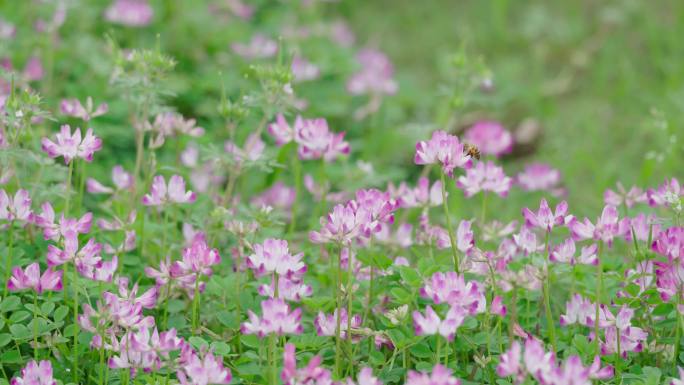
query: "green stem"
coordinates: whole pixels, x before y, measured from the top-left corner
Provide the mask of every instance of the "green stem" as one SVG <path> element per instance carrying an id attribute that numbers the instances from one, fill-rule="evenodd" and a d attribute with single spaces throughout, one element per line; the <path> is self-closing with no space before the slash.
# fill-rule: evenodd
<path id="1" fill-rule="evenodd" d="M 79 191 L 78 200 L 79 207 L 82 207 L 85 188 L 86 174 L 86 168 L 87 164 L 84 160 L 79 163 L 81 164 L 80 169 Z"/>
<path id="2" fill-rule="evenodd" d="M 348 266 L 347 289 L 347 322 L 346 337 L 348 348 L 349 356 L 350 354 L 349 360 L 353 362 L 352 351 L 352 333 L 351 322 L 353 313 L 353 286 L 352 288 L 353 280 L 353 252 L 350 247 L 348 255 Z M 353 377 L 353 365 L 350 365 L 352 372 L 351 376 Z"/>
<path id="3" fill-rule="evenodd" d="M 73 375 L 74 381 L 77 385 L 79 383 L 78 368 L 79 363 L 78 360 L 78 334 L 79 328 L 77 327 L 78 323 L 78 304 L 77 269 L 75 263 L 73 265 L 73 279 L 71 284 L 74 292 L 73 297 L 74 326 L 76 326 L 74 331 L 73 352 Z"/>
<path id="4" fill-rule="evenodd" d="M 487 191 L 483 191 L 482 201 L 481 214 L 481 223 L 483 227 L 485 224 L 486 218 L 487 202 L 487 198 L 488 196 Z"/>
<path id="5" fill-rule="evenodd" d="M 198 321 L 199 299 L 200 295 L 199 290 L 199 285 L 201 276 L 198 272 L 195 284 L 193 301 L 192 312 L 192 334 L 195 335 L 197 331 L 198 327 Z"/>
<path id="6" fill-rule="evenodd" d="M 441 175 L 441 186 L 443 202 L 443 207 L 446 218 L 447 230 L 449 236 L 453 257 L 454 268 L 456 273 L 460 273 L 460 264 L 453 233 L 453 230 L 449 213 L 446 189 L 446 177 L 443 172 Z"/>
<path id="7" fill-rule="evenodd" d="M 38 358 L 38 350 L 39 352 L 38 343 L 38 316 L 37 297 L 37 293 L 35 290 L 33 293 L 34 312 L 33 317 L 33 330 L 34 352 L 34 358 L 37 362 Z"/>
<path id="8" fill-rule="evenodd" d="M 602 290 L 602 279 L 603 271 L 601 255 L 603 243 L 599 241 L 597 256 L 598 261 L 597 266 L 596 275 L 597 273 L 596 292 L 595 298 L 596 304 L 595 309 L 594 332 L 595 336 L 594 342 L 595 354 L 597 357 L 600 353 L 599 336 L 599 324 L 600 310 Z"/>
<path id="9" fill-rule="evenodd" d="M 7 283 L 9 282 L 11 276 L 12 262 L 13 241 L 14 235 L 13 225 L 13 221 L 10 221 L 8 227 L 9 225 L 8 232 L 8 248 L 6 260 L 5 279 L 5 284 L 3 297 L 7 297 L 8 291 L 8 287 Z"/>
<path id="10" fill-rule="evenodd" d="M 141 180 L 140 175 L 142 164 L 144 152 L 144 132 L 141 130 L 136 130 L 136 159 L 135 163 L 134 176 L 137 180 Z"/>
<path id="11" fill-rule="evenodd" d="M 338 262 L 336 268 L 337 272 L 336 291 L 336 344 L 335 365 L 336 373 L 338 377 L 341 375 L 341 366 L 340 368 L 341 360 L 341 310 L 342 306 L 341 301 L 341 292 L 340 288 L 342 281 L 341 259 L 342 251 L 342 246 L 340 243 L 339 248 L 339 253 Z"/>
<path id="12" fill-rule="evenodd" d="M 616 372 L 615 378 L 617 379 L 621 379 L 621 368 L 620 364 L 621 356 L 621 340 L 620 342 L 621 336 L 620 330 L 617 326 L 616 329 L 617 345 L 617 349 L 615 353 L 615 374 Z M 676 364 L 676 358 L 675 360 L 675 366 Z"/>
<path id="13" fill-rule="evenodd" d="M 166 285 L 166 297 L 164 303 L 163 321 L 162 323 L 165 331 L 167 329 L 168 319 L 168 304 L 170 299 L 171 285 L 171 280 L 170 277 Z"/>
<path id="14" fill-rule="evenodd" d="M 681 299 L 682 295 L 681 290 L 676 294 L 678 299 L 677 300 L 677 306 L 675 309 L 676 315 L 676 319 L 674 349 L 674 357 L 673 361 L 674 363 L 673 374 L 677 374 L 677 364 L 679 361 L 679 356 L 681 340 L 681 315 L 679 309 L 681 305 Z"/>
<path id="15" fill-rule="evenodd" d="M 68 171 L 68 172 L 66 184 L 65 200 L 64 215 L 66 218 L 69 214 L 69 211 L 71 191 L 72 177 L 73 175 L 74 161 L 73 159 L 69 162 Z"/>
<path id="16" fill-rule="evenodd" d="M 296 223 L 298 208 L 298 203 L 301 193 L 301 164 L 299 159 L 296 153 L 296 147 L 294 152 L 295 152 L 292 156 L 292 166 L 294 174 L 295 194 L 295 198 L 292 205 L 291 212 L 291 219 L 288 232 L 290 236 L 295 232 L 296 228 Z"/>
<path id="17" fill-rule="evenodd" d="M 439 364 L 440 363 L 441 347 L 442 343 L 442 339 L 440 335 L 439 334 L 435 334 L 436 340 L 436 345 L 435 360 L 434 358 L 435 364 Z"/>
<path id="18" fill-rule="evenodd" d="M 276 361 L 277 359 L 275 350 L 276 348 L 276 334 L 269 334 L 269 358 L 271 369 L 271 385 L 277 385 L 278 381 L 277 380 L 277 366 Z"/>
<path id="19" fill-rule="evenodd" d="M 544 283 L 544 303 L 548 329 L 552 347 L 554 354 L 556 351 L 556 341 L 555 324 L 551 310 L 550 299 L 551 266 L 550 259 L 550 232 L 547 231 L 546 236 L 546 275 Z"/>

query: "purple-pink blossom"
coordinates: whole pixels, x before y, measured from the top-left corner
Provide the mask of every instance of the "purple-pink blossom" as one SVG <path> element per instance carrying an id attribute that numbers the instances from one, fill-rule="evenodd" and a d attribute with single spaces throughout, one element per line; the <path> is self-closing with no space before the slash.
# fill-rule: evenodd
<path id="1" fill-rule="evenodd" d="M 502 197 L 506 197 L 510 189 L 512 181 L 510 177 L 506 176 L 502 167 L 498 166 L 492 161 L 478 162 L 474 167 L 467 169 L 465 175 L 460 176 L 457 180 L 457 186 L 463 190 L 466 197 L 470 197 L 481 191 L 485 192 L 490 191 Z"/>
<path id="2" fill-rule="evenodd" d="M 23 270 L 19 267 L 14 267 L 12 270 L 12 274 L 7 284 L 8 289 L 11 291 L 16 291 L 28 289 L 33 289 L 39 294 L 45 291 L 62 291 L 62 277 L 63 271 L 55 271 L 49 266 L 41 276 L 39 264 L 36 262 L 29 265 Z"/>
<path id="3" fill-rule="evenodd" d="M 150 189 L 150 193 L 144 195 L 142 199 L 142 204 L 149 206 L 157 206 L 169 203 L 193 203 L 196 199 L 196 194 L 191 191 L 186 191 L 186 186 L 185 181 L 180 175 L 174 175 L 169 179 L 168 186 L 163 176 L 157 175 L 153 179 Z"/>
<path id="4" fill-rule="evenodd" d="M 74 159 L 81 158 L 89 162 L 93 161 L 93 154 L 102 148 L 102 140 L 94 135 L 92 128 L 89 128 L 83 138 L 81 136 L 81 131 L 78 127 L 72 134 L 70 125 L 62 125 L 60 131 L 56 136 L 55 142 L 47 138 L 42 138 L 42 150 L 46 152 L 50 158 L 63 157 L 65 164 L 69 164 Z"/>
<path id="5" fill-rule="evenodd" d="M 513 135 L 498 122 L 494 121 L 478 121 L 465 132 L 464 140 L 478 147 L 481 153 L 487 155 L 500 156 L 511 152 L 514 144 Z"/>
<path id="6" fill-rule="evenodd" d="M 470 168 L 472 161 L 469 155 L 465 153 L 463 144 L 459 141 L 458 137 L 451 135 L 444 131 L 440 130 L 433 132 L 431 139 L 427 141 L 421 141 L 416 144 L 416 151 L 414 161 L 418 165 L 438 164 L 442 167 L 442 171 L 449 176 L 453 176 L 453 170 L 456 168 Z"/>
<path id="7" fill-rule="evenodd" d="M 298 308 L 291 311 L 289 305 L 282 299 L 275 298 L 265 300 L 261 302 L 262 316 L 260 317 L 250 310 L 248 310 L 248 314 L 249 320 L 241 324 L 241 332 L 247 334 L 255 334 L 260 337 L 263 337 L 270 334 L 282 335 L 289 334 L 300 334 L 303 330 L 301 323 L 302 309 Z"/>

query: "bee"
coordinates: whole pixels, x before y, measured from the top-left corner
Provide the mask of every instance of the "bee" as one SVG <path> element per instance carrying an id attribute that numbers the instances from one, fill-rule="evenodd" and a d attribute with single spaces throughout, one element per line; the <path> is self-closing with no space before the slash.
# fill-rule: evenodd
<path id="1" fill-rule="evenodd" d="M 481 156 L 480 151 L 476 145 L 468 143 L 464 143 L 464 152 L 472 158 L 478 159 L 479 161 Z"/>

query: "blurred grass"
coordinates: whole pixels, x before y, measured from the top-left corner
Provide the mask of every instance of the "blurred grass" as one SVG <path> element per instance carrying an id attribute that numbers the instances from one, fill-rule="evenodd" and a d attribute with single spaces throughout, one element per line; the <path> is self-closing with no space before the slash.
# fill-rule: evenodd
<path id="1" fill-rule="evenodd" d="M 538 119 L 544 127 L 544 139 L 533 159 L 550 163 L 562 171 L 571 203 L 583 203 L 580 212 L 594 211 L 602 205 L 602 192 L 619 180 L 626 184 L 653 185 L 670 176 L 684 177 L 682 137 L 669 152 L 670 134 L 684 134 L 681 115 L 684 104 L 684 55 L 680 38 L 684 33 L 684 1 L 647 2 L 643 1 L 514 1 L 384 0 L 368 1 L 344 1 L 338 8 L 348 17 L 361 42 L 376 45 L 387 52 L 394 62 L 403 90 L 427 95 L 436 94 L 441 78 L 440 57 L 456 51 L 461 44 L 466 44 L 469 52 L 480 54 L 493 73 L 496 90 L 482 109 L 512 127 L 528 116 Z M 664 154 L 662 162 L 645 159 L 648 151 Z M 424 105 L 417 105 L 415 115 L 435 101 L 424 97 Z M 652 116 L 651 109 L 663 112 L 662 122 Z M 669 130 L 659 130 L 655 126 L 666 122 Z"/>

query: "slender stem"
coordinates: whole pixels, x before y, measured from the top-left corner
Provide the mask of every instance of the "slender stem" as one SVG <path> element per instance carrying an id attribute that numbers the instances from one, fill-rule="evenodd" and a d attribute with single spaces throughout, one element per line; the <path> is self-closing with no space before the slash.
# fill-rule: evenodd
<path id="1" fill-rule="evenodd" d="M 68 174 L 67 176 L 65 198 L 64 215 L 66 218 L 69 214 L 69 210 L 71 193 L 71 188 L 73 172 L 74 164 L 74 160 L 72 159 L 69 163 L 68 170 Z"/>
<path id="2" fill-rule="evenodd" d="M 198 273 L 196 279 L 194 291 L 192 311 L 192 335 L 196 334 L 198 327 L 198 315 L 200 296 L 199 289 L 199 285 L 201 277 L 201 274 Z"/>
<path id="3" fill-rule="evenodd" d="M 79 207 L 82 207 L 85 188 L 86 174 L 86 168 L 87 164 L 84 160 L 80 162 L 80 169 L 79 190 L 78 201 Z"/>
<path id="4" fill-rule="evenodd" d="M 74 262 L 72 271 L 73 273 L 73 277 L 71 285 L 74 291 L 73 296 L 74 325 L 78 325 L 78 303 L 77 270 L 75 263 Z M 74 333 L 73 350 L 73 375 L 74 381 L 77 385 L 79 382 L 78 367 L 79 363 L 78 360 L 78 336 L 79 328 L 75 327 Z"/>
<path id="5" fill-rule="evenodd" d="M 277 380 L 277 366 L 276 361 L 277 359 L 275 349 L 276 351 L 276 335 L 272 333 L 269 336 L 269 358 L 271 369 L 271 385 L 277 385 L 278 381 Z"/>
<path id="6" fill-rule="evenodd" d="M 441 347 L 442 343 L 442 339 L 440 335 L 439 334 L 435 334 L 436 342 L 435 362 L 435 364 L 439 364 L 440 363 Z"/>
<path id="7" fill-rule="evenodd" d="M 681 289 L 677 294 L 677 306 L 675 310 L 676 316 L 675 336 L 674 347 L 674 365 L 673 374 L 677 372 L 677 364 L 679 361 L 679 356 L 681 340 L 681 328 L 682 330 L 681 321 L 681 314 L 679 308 L 681 305 L 681 300 L 682 294 Z"/>
<path id="8" fill-rule="evenodd" d="M 603 242 L 599 241 L 597 256 L 598 261 L 597 266 L 596 275 L 597 273 L 596 284 L 596 299 L 595 297 L 596 305 L 595 309 L 594 332 L 594 342 L 595 354 L 597 357 L 600 353 L 599 336 L 599 323 L 602 289 L 602 279 L 603 271 L 601 254 L 602 250 L 602 243 Z"/>
<path id="9" fill-rule="evenodd" d="M 453 257 L 454 268 L 456 273 L 460 273 L 460 264 L 453 233 L 453 228 L 451 223 L 451 219 L 449 213 L 446 189 L 446 177 L 443 172 L 441 175 L 441 185 L 443 203 L 443 207 L 446 218 L 447 230 L 449 236 Z"/>
<path id="10" fill-rule="evenodd" d="M 134 174 L 134 178 L 139 178 L 142 165 L 143 158 L 144 152 L 144 131 L 140 130 L 136 130 L 136 158 Z"/>
<path id="11" fill-rule="evenodd" d="M 13 239 L 14 235 L 13 225 L 13 221 L 10 221 L 8 225 L 8 248 L 6 260 L 5 279 L 4 292 L 3 297 L 7 297 L 8 291 L 8 283 L 10 279 L 11 275 L 12 263 Z"/>
<path id="12" fill-rule="evenodd" d="M 620 363 L 621 355 L 621 337 L 620 328 L 616 326 L 615 328 L 616 330 L 617 345 L 617 349 L 615 353 L 615 371 L 616 375 L 615 378 L 617 379 L 621 379 L 621 367 Z M 677 361 L 675 358 L 675 362 Z"/>
<path id="13" fill-rule="evenodd" d="M 481 223 L 483 227 L 485 224 L 486 219 L 487 203 L 487 199 L 488 195 L 486 190 L 484 191 L 483 192 L 482 198 L 481 217 Z"/>
<path id="14" fill-rule="evenodd" d="M 296 147 L 291 159 L 294 174 L 295 196 L 291 209 L 291 219 L 288 231 L 289 235 L 291 235 L 295 232 L 296 228 L 296 223 L 298 207 L 298 203 L 301 193 L 301 164 L 299 158 L 296 153 Z"/>
<path id="15" fill-rule="evenodd" d="M 551 310 L 550 299 L 551 266 L 550 259 L 550 232 L 546 231 L 546 275 L 544 283 L 544 303 L 547 322 L 547 326 L 549 333 L 550 338 L 554 354 L 556 351 L 556 341 L 555 324 Z"/>
<path id="16" fill-rule="evenodd" d="M 352 352 L 352 329 L 351 324 L 353 313 L 353 286 L 352 288 L 353 280 L 353 251 L 350 247 L 348 254 L 348 258 L 347 295 L 347 319 L 346 338 L 348 347 L 349 357 L 350 361 L 353 361 Z M 349 365 L 352 371 L 352 378 L 353 376 L 353 365 Z"/>
<path id="17" fill-rule="evenodd" d="M 39 350 L 38 345 L 38 316 L 37 297 L 37 293 L 34 289 L 33 294 L 34 313 L 33 316 L 33 330 L 34 352 L 34 359 L 38 361 L 38 354 Z"/>
<path id="18" fill-rule="evenodd" d="M 168 319 L 168 304 L 170 299 L 171 285 L 171 281 L 170 277 L 166 285 L 166 297 L 164 302 L 163 323 L 162 322 L 165 331 L 167 329 Z"/>
<path id="19" fill-rule="evenodd" d="M 338 377 L 341 375 L 341 366 L 340 368 L 341 360 L 341 311 L 342 307 L 341 300 L 341 292 L 340 288 L 342 281 L 341 259 L 342 253 L 342 246 L 340 243 L 339 248 L 339 253 L 338 262 L 336 267 L 337 271 L 336 292 L 336 344 L 335 365 L 336 373 Z M 349 313 L 347 317 L 350 317 Z"/>

